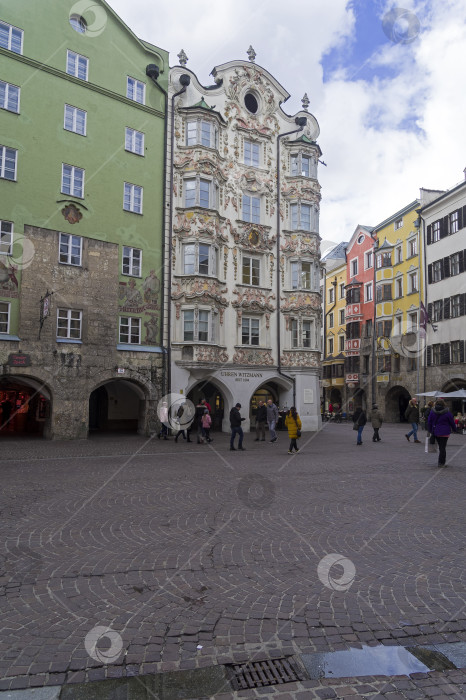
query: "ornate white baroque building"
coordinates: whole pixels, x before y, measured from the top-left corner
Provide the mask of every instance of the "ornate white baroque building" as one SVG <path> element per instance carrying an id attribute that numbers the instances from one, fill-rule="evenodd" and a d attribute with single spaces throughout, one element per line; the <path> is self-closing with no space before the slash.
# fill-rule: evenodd
<path id="1" fill-rule="evenodd" d="M 204 87 L 187 67 L 184 51 L 179 54 L 180 64 L 170 70 L 168 115 L 167 170 L 170 176 L 166 194 L 167 270 L 166 278 L 171 306 L 166 315 L 171 391 L 195 401 L 205 396 L 211 405 L 215 429 L 229 430 L 229 409 L 240 401 L 246 430 L 254 425 L 255 408 L 259 399 L 273 398 L 282 409 L 295 403 L 306 430 L 317 430 L 320 422 L 319 376 L 321 323 L 319 221 L 320 188 L 317 177 L 319 125 L 307 110 L 309 98 L 303 97 L 303 109 L 294 116 L 287 115 L 280 106 L 290 95 L 266 70 L 254 63 L 254 52 L 249 50 L 250 61 L 235 60 L 213 69 L 215 85 Z"/>

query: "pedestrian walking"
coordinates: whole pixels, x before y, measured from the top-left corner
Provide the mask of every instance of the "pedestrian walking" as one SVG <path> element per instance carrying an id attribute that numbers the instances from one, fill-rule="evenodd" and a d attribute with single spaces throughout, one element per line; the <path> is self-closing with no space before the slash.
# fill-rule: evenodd
<path id="1" fill-rule="evenodd" d="M 212 440 L 210 437 L 210 430 L 212 421 L 208 408 L 204 408 L 204 413 L 201 420 L 203 437 L 209 444 Z"/>
<path id="2" fill-rule="evenodd" d="M 381 441 L 379 434 L 379 429 L 381 428 L 383 421 L 383 417 L 379 409 L 377 404 L 373 404 L 372 408 L 371 417 L 371 424 L 374 431 L 372 440 L 375 442 Z"/>
<path id="3" fill-rule="evenodd" d="M 279 415 L 278 408 L 270 398 L 267 402 L 267 410 L 266 408 L 267 416 L 267 423 L 268 423 L 270 438 L 271 436 L 270 442 L 274 443 L 278 439 L 276 433 L 275 429 L 278 421 Z"/>
<path id="4" fill-rule="evenodd" d="M 255 421 L 256 438 L 255 441 L 265 441 L 265 428 L 267 421 L 267 407 L 263 401 L 259 401 L 258 407 L 256 412 Z"/>
<path id="5" fill-rule="evenodd" d="M 447 408 L 444 399 L 438 398 L 435 403 L 429 414 L 428 421 L 428 430 L 435 439 L 439 447 L 438 467 L 446 467 L 446 448 L 449 436 L 452 432 L 456 432 L 455 422 L 452 414 Z"/>
<path id="6" fill-rule="evenodd" d="M 161 429 L 158 434 L 158 439 L 164 438 L 164 440 L 168 440 L 168 430 L 169 422 L 168 409 L 168 405 L 166 401 L 163 401 L 161 407 L 159 411 L 159 416 L 161 423 Z"/>
<path id="7" fill-rule="evenodd" d="M 409 433 L 405 434 L 406 439 L 410 442 L 410 436 L 413 434 L 415 443 L 420 443 L 417 434 L 419 422 L 419 409 L 417 399 L 413 397 L 409 402 L 407 408 L 405 412 L 405 417 L 408 422 L 411 423 L 412 429 Z"/>
<path id="8" fill-rule="evenodd" d="M 202 426 L 202 418 L 204 414 L 205 408 L 205 403 L 204 399 L 200 399 L 195 407 L 195 411 L 193 423 L 193 427 L 195 427 L 197 431 L 197 444 L 204 443 L 203 431 Z"/>
<path id="9" fill-rule="evenodd" d="M 297 439 L 301 436 L 301 429 L 302 425 L 301 420 L 294 406 L 290 408 L 290 409 L 286 415 L 285 420 L 285 424 L 288 431 L 288 435 L 290 439 L 290 444 L 288 454 L 293 454 L 293 448 L 297 454 L 299 451 L 297 443 Z"/>
<path id="10" fill-rule="evenodd" d="M 241 424 L 246 418 L 241 417 L 240 412 L 241 404 L 237 403 L 230 411 L 230 425 L 231 429 L 230 448 L 231 451 L 235 451 L 236 449 L 244 451 L 244 449 L 242 445 L 244 436 L 243 431 Z M 235 438 L 237 434 L 239 435 L 238 448 L 235 448 L 234 444 Z"/>
<path id="11" fill-rule="evenodd" d="M 181 434 L 183 439 L 187 439 L 186 438 L 185 430 L 180 427 L 182 423 L 182 418 L 185 412 L 185 402 L 178 407 L 178 408 L 175 414 L 175 422 L 178 426 L 178 430 L 175 437 L 175 443 Z"/>
<path id="12" fill-rule="evenodd" d="M 362 407 L 357 407 L 353 415 L 353 429 L 357 431 L 357 445 L 362 445 L 362 433 L 365 425 L 367 421 L 366 413 Z"/>

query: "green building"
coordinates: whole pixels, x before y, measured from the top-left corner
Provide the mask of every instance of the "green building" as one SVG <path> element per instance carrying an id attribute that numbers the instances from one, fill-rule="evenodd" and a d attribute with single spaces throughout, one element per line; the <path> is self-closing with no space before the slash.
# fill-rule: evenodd
<path id="1" fill-rule="evenodd" d="M 52 438 L 86 437 L 90 429 L 129 428 L 147 434 L 156 429 L 156 405 L 164 389 L 163 314 L 163 233 L 164 163 L 168 53 L 136 37 L 104 0 L 83 3 L 72 0 L 5 0 L 0 9 L 0 395 L 2 410 L 0 435 L 37 432 Z"/>

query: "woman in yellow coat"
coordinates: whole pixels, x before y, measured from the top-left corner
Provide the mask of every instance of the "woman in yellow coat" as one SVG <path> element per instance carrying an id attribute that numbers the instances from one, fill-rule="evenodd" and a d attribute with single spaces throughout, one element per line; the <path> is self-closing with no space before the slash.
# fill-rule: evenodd
<path id="1" fill-rule="evenodd" d="M 286 415 L 285 422 L 290 440 L 290 444 L 288 454 L 293 454 L 293 447 L 296 453 L 300 452 L 297 445 L 297 438 L 301 436 L 301 428 L 302 424 L 298 413 L 297 412 L 295 407 L 293 406 Z"/>

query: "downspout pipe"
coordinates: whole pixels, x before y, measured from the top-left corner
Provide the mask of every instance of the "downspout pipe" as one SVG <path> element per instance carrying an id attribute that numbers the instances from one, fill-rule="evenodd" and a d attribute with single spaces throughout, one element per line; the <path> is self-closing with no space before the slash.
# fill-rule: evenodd
<path id="1" fill-rule="evenodd" d="M 376 337 L 377 309 L 376 286 L 376 253 L 378 246 L 378 239 L 371 231 L 370 235 L 374 242 L 373 251 L 373 316 L 372 339 L 372 372 L 371 383 L 372 405 L 377 402 L 376 391 L 377 393 L 376 380 Z M 364 289 L 362 289 L 362 290 L 364 294 Z"/>
<path id="2" fill-rule="evenodd" d="M 280 183 L 280 139 L 301 132 L 307 124 L 307 117 L 296 117 L 295 122 L 299 128 L 282 134 L 279 134 L 277 138 L 277 154 L 276 158 L 277 172 L 277 225 L 277 277 L 276 281 L 277 297 L 277 370 L 280 375 L 292 382 L 293 390 L 293 405 L 296 406 L 296 379 L 284 373 L 281 368 L 281 339 L 280 294 L 281 289 L 280 284 L 280 234 L 281 230 L 280 217 L 280 206 L 281 200 Z"/>

